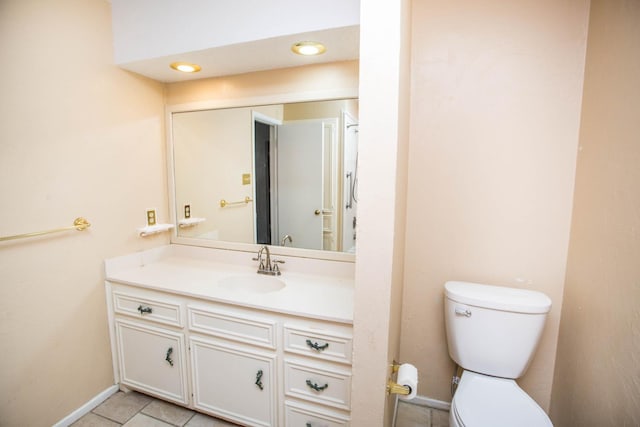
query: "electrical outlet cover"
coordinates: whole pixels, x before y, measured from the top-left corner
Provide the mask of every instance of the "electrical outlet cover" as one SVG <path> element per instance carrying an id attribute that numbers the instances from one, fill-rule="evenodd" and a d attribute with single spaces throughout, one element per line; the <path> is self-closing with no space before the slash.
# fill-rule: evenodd
<path id="1" fill-rule="evenodd" d="M 156 210 L 154 209 L 149 209 L 146 211 L 147 225 L 150 226 L 155 225 L 156 223 Z"/>

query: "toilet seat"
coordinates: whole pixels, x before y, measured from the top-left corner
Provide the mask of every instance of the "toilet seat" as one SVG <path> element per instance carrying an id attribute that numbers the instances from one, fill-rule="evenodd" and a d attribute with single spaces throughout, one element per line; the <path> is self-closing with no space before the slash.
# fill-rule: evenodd
<path id="1" fill-rule="evenodd" d="M 451 407 L 451 418 L 455 425 L 467 427 L 553 427 L 553 425 L 545 412 L 539 407 L 535 401 L 520 388 L 514 380 L 487 376 L 469 371 L 464 371 L 453 400 Z"/>

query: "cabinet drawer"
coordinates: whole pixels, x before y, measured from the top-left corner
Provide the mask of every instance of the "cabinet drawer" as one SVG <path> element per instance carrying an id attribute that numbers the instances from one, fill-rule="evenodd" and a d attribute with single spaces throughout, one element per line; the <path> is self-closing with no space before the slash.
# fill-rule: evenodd
<path id="1" fill-rule="evenodd" d="M 173 302 L 144 293 L 138 294 L 115 291 L 113 294 L 114 304 L 114 310 L 116 313 L 128 315 L 152 321 L 163 324 L 179 327 L 183 326 L 181 311 L 181 307 L 179 303 Z"/>
<path id="2" fill-rule="evenodd" d="M 346 410 L 350 410 L 350 399 L 351 377 L 350 371 L 326 368 L 319 365 L 309 365 L 291 360 L 284 360 L 284 377 L 285 395 L 323 404 Z"/>
<path id="3" fill-rule="evenodd" d="M 239 342 L 252 344 L 272 349 L 276 349 L 276 322 L 271 320 L 259 318 L 241 313 L 237 313 L 210 307 L 204 307 L 188 306 L 188 319 L 189 329 L 193 331 L 220 337 Z"/>
<path id="4" fill-rule="evenodd" d="M 284 346 L 286 351 L 316 358 L 343 363 L 351 364 L 352 350 L 352 335 L 341 333 L 324 329 L 313 329 L 297 327 L 292 325 L 284 325 Z"/>
<path id="5" fill-rule="evenodd" d="M 325 409 L 304 405 L 297 403 L 285 401 L 285 427 L 347 427 L 350 425 L 348 417 Z"/>

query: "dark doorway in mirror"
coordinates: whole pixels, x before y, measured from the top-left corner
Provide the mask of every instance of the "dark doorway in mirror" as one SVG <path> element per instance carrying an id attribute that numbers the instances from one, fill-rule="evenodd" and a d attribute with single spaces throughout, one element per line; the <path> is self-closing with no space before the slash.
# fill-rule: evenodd
<path id="1" fill-rule="evenodd" d="M 255 175 L 254 179 L 255 185 L 256 232 L 256 242 L 259 244 L 271 244 L 271 193 L 270 170 L 270 148 L 271 125 L 256 121 L 254 122 L 255 136 Z"/>

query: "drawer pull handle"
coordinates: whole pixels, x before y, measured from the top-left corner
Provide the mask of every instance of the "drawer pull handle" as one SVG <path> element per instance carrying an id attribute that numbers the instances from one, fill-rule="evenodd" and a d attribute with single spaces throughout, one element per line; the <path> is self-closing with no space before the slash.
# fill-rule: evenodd
<path id="1" fill-rule="evenodd" d="M 174 365 L 173 361 L 171 357 L 173 350 L 173 348 L 171 347 L 167 350 L 165 359 L 169 364 L 170 366 L 174 366 Z"/>
<path id="2" fill-rule="evenodd" d="M 263 375 L 263 371 L 261 370 L 259 370 L 256 375 L 256 378 L 255 385 L 257 385 L 260 390 L 263 390 L 264 388 L 261 380 Z"/>
<path id="3" fill-rule="evenodd" d="M 324 345 L 319 345 L 316 341 L 315 343 L 308 339 L 307 338 L 306 343 L 310 348 L 311 348 L 317 351 L 322 351 L 328 348 L 329 347 L 329 343 L 325 343 Z"/>
<path id="4" fill-rule="evenodd" d="M 142 307 L 144 306 L 140 305 L 139 306 L 137 309 L 140 313 L 142 315 L 146 313 L 152 314 L 152 308 L 147 306 L 148 307 Z"/>
<path id="5" fill-rule="evenodd" d="M 310 380 L 306 380 L 306 382 L 307 386 L 316 391 L 320 391 L 318 392 L 324 391 L 327 387 L 328 389 L 328 384 L 326 384 L 323 386 L 319 386 L 318 384 L 314 383 L 313 384 Z"/>

